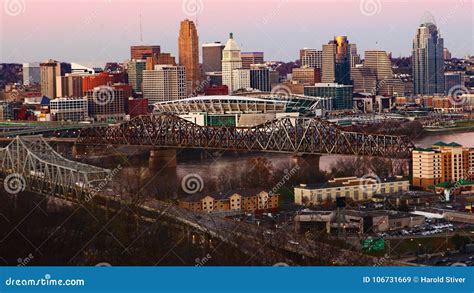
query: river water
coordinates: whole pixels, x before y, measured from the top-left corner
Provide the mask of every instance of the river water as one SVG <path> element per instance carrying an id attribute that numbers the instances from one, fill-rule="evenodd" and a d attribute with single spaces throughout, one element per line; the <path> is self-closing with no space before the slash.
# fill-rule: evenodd
<path id="1" fill-rule="evenodd" d="M 214 174 L 218 171 L 222 171 L 223 169 L 232 170 L 241 166 L 251 157 L 262 156 L 267 157 L 275 167 L 283 167 L 285 168 L 294 164 L 295 160 L 294 156 L 290 154 L 284 154 L 266 153 L 268 154 L 248 155 L 240 157 L 228 157 L 226 156 L 218 157 L 205 161 L 192 161 L 180 162 L 178 165 L 178 176 L 183 176 L 188 173 L 195 171 L 199 169 L 205 174 Z M 468 132 L 464 133 L 444 133 L 424 135 L 414 140 L 415 147 L 427 147 L 431 146 L 438 141 L 452 142 L 456 142 L 464 146 L 474 147 L 474 132 Z M 320 159 L 320 169 L 325 171 L 329 170 L 332 163 L 336 160 L 343 157 L 342 155 L 323 155 Z"/>

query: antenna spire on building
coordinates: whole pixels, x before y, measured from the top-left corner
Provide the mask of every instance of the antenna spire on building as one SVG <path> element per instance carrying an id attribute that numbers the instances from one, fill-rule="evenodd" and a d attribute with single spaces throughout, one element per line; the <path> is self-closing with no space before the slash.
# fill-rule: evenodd
<path id="1" fill-rule="evenodd" d="M 141 12 L 139 16 L 140 28 L 140 42 L 143 43 L 142 27 L 142 17 Z"/>

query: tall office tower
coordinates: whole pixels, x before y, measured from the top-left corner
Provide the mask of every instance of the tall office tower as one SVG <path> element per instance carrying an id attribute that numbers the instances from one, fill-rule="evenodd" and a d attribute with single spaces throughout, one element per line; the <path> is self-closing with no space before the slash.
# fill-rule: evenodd
<path id="1" fill-rule="evenodd" d="M 241 50 L 237 43 L 234 39 L 232 33 L 230 33 L 229 39 L 227 42 L 223 51 L 222 68 L 222 84 L 227 86 L 230 94 L 236 89 L 233 84 L 233 70 L 236 69 L 242 68 Z"/>
<path id="2" fill-rule="evenodd" d="M 452 56 L 450 51 L 446 48 L 444 48 L 443 51 L 443 56 L 444 60 L 448 60 L 452 59 Z"/>
<path id="3" fill-rule="evenodd" d="M 250 71 L 249 69 L 245 69 L 239 68 L 241 69 L 234 69 L 232 72 L 232 76 L 233 80 L 232 84 L 233 84 L 234 91 L 239 90 L 244 90 L 250 88 Z"/>
<path id="4" fill-rule="evenodd" d="M 84 74 L 70 73 L 66 73 L 65 76 L 58 76 L 56 82 L 56 92 L 58 97 L 83 97 L 83 76 L 89 76 Z"/>
<path id="5" fill-rule="evenodd" d="M 146 62 L 146 70 L 154 70 L 156 64 L 157 65 L 177 65 L 175 59 L 176 58 L 169 53 L 158 53 L 160 54 L 155 54 L 154 53 L 152 57 L 147 57 Z"/>
<path id="6" fill-rule="evenodd" d="M 304 48 L 300 50 L 300 59 L 301 67 L 322 68 L 322 50 Z"/>
<path id="7" fill-rule="evenodd" d="M 161 52 L 160 50 L 160 46 L 158 45 L 141 45 L 137 46 L 131 46 L 130 51 L 131 49 L 131 59 L 142 60 L 146 60 L 147 57 L 152 57 L 154 53 L 155 54 L 159 54 Z"/>
<path id="8" fill-rule="evenodd" d="M 350 52 L 349 43 L 346 36 L 337 36 L 331 41 L 327 45 L 323 45 L 322 61 L 322 77 L 321 79 L 323 83 L 335 83 L 349 85 L 351 84 L 350 75 Z"/>
<path id="9" fill-rule="evenodd" d="M 386 79 L 391 78 L 393 75 L 392 70 L 391 61 L 388 55 L 385 51 L 381 50 L 366 50 L 365 53 L 364 67 L 372 69 L 375 73 L 377 78 L 377 82 L 379 83 Z"/>
<path id="10" fill-rule="evenodd" d="M 264 53 L 262 52 L 242 52 L 241 54 L 242 64 L 242 68 L 245 69 L 250 69 L 252 64 L 263 64 L 264 62 Z"/>
<path id="11" fill-rule="evenodd" d="M 215 43 L 202 44 L 202 53 L 203 61 L 202 66 L 204 72 L 218 72 L 222 71 L 222 53 L 225 45 L 219 42 L 213 42 Z"/>
<path id="12" fill-rule="evenodd" d="M 350 52 L 350 67 L 352 68 L 361 63 L 360 56 L 357 52 L 357 48 L 356 44 L 349 44 Z"/>
<path id="13" fill-rule="evenodd" d="M 185 66 L 187 82 L 190 86 L 187 91 L 191 91 L 199 85 L 200 79 L 199 56 L 199 43 L 197 31 L 196 27 L 193 21 L 187 19 L 181 22 L 178 42 L 179 48 L 179 65 Z"/>
<path id="14" fill-rule="evenodd" d="M 451 92 L 450 93 L 450 89 L 455 89 L 459 88 L 464 85 L 464 72 L 447 72 L 444 74 L 445 82 L 445 95 L 452 94 L 456 92 L 461 92 L 463 91 L 455 90 L 451 90 Z"/>
<path id="15" fill-rule="evenodd" d="M 254 89 L 259 90 L 263 92 L 270 92 L 271 90 L 270 75 L 270 69 L 266 66 L 262 64 L 254 64 L 256 65 L 251 65 L 250 74 L 250 87 Z"/>
<path id="16" fill-rule="evenodd" d="M 125 119 L 125 104 L 128 98 L 128 94 L 122 85 L 113 85 L 111 86 L 100 86 L 88 91 L 84 93 L 87 98 L 89 115 L 94 121 L 114 123 Z M 104 103 L 97 103 L 97 99 L 101 100 L 103 99 Z"/>
<path id="17" fill-rule="evenodd" d="M 444 93 L 444 62 L 443 58 L 444 42 L 439 33 L 435 24 L 429 22 L 420 25 L 417 29 L 416 35 L 413 40 L 412 65 L 414 92 L 416 94 L 440 94 Z"/>
<path id="18" fill-rule="evenodd" d="M 157 102 L 174 100 L 186 98 L 186 71 L 183 66 L 163 65 L 156 65 L 154 70 L 145 70 L 143 73 L 143 98 L 148 99 L 148 104 L 153 104 Z"/>
<path id="19" fill-rule="evenodd" d="M 40 63 L 35 62 L 37 63 L 24 63 L 23 66 L 23 83 L 24 85 L 29 84 L 40 84 L 41 77 L 40 70 Z"/>
<path id="20" fill-rule="evenodd" d="M 369 93 L 375 95 L 376 93 L 377 79 L 376 74 L 373 69 L 369 68 L 360 65 L 351 69 L 351 78 L 353 82 L 354 92 L 357 93 Z"/>
<path id="21" fill-rule="evenodd" d="M 68 63 L 64 63 L 56 61 L 50 59 L 46 62 L 40 63 L 40 70 L 41 90 L 41 94 L 50 98 L 53 99 L 57 97 L 56 88 L 57 77 L 62 76 L 66 74 L 71 72 L 71 65 Z"/>
<path id="22" fill-rule="evenodd" d="M 132 87 L 134 91 L 140 93 L 142 92 L 142 88 L 143 72 L 146 68 L 146 61 L 144 60 L 140 60 L 132 59 L 128 64 L 128 77 L 129 83 Z"/>

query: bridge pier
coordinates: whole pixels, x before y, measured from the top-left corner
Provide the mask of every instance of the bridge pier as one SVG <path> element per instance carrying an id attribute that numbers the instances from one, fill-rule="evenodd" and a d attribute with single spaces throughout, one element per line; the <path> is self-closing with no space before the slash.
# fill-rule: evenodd
<path id="1" fill-rule="evenodd" d="M 320 159 L 321 155 L 311 154 L 312 155 L 304 154 L 298 154 L 294 156 L 294 161 L 296 165 L 297 167 L 298 165 L 298 175 L 304 175 L 302 176 L 307 178 L 307 183 L 311 183 L 317 179 L 318 178 L 316 178 L 320 170 L 319 165 L 320 167 Z"/>
<path id="2" fill-rule="evenodd" d="M 176 160 L 177 154 L 176 149 L 152 149 L 151 151 L 150 149 L 149 162 L 149 168 L 153 170 L 156 170 L 166 168 L 176 168 L 177 164 L 177 158 Z"/>

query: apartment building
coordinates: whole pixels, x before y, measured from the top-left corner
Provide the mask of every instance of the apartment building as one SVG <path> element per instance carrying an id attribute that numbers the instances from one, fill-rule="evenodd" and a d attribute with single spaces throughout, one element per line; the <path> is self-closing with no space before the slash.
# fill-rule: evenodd
<path id="1" fill-rule="evenodd" d="M 413 185 L 427 189 L 431 189 L 438 184 L 445 182 L 454 182 L 462 180 L 474 180 L 474 148 L 468 148 L 454 142 L 447 143 L 441 141 L 436 143 L 430 148 L 418 148 L 412 151 Z"/>
<path id="2" fill-rule="evenodd" d="M 267 191 L 253 189 L 251 190 L 233 190 L 226 192 L 196 193 L 178 201 L 179 207 L 201 212 L 211 213 L 215 212 L 232 211 L 258 212 L 263 211 L 270 211 L 278 208 L 278 194 L 269 194 Z"/>

